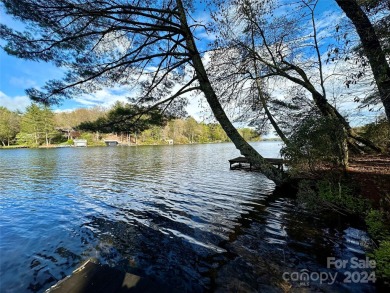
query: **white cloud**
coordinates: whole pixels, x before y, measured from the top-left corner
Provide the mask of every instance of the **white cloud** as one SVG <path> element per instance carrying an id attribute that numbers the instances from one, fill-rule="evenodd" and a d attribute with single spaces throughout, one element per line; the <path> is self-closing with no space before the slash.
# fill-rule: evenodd
<path id="1" fill-rule="evenodd" d="M 84 107 L 88 107 L 101 106 L 107 108 L 109 108 L 118 101 L 125 102 L 129 102 L 127 98 L 132 96 L 132 92 L 121 89 L 104 89 L 92 94 L 79 97 L 72 99 L 79 104 Z M 189 102 L 188 106 L 186 107 L 187 113 L 198 121 L 202 121 L 205 120 L 205 117 L 210 115 L 209 108 L 205 109 L 204 105 L 204 99 L 202 95 L 196 96 L 191 93 L 187 93 L 182 96 L 188 98 Z M 57 110 L 57 112 L 70 111 L 74 109 L 68 109 L 66 110 Z M 175 88 L 175 90 L 179 90 L 181 86 L 178 84 Z"/>
<path id="2" fill-rule="evenodd" d="M 202 107 L 202 101 L 205 99 L 201 96 L 196 96 L 194 97 L 188 97 L 189 103 L 186 108 L 187 113 L 199 122 L 199 121 L 203 121 L 205 118 L 205 109 L 203 105 Z"/>
<path id="3" fill-rule="evenodd" d="M 204 30 L 200 32 L 199 31 L 196 35 L 196 39 L 197 38 L 202 41 L 215 41 L 216 39 L 216 35 L 215 33 L 209 32 L 205 30 Z"/>
<path id="4" fill-rule="evenodd" d="M 26 88 L 36 87 L 37 85 L 37 84 L 34 80 L 26 78 L 20 77 L 12 77 L 9 82 L 10 82 L 10 84 L 15 86 L 21 88 L 25 89 Z"/>
<path id="5" fill-rule="evenodd" d="M 93 94 L 87 95 L 80 97 L 74 98 L 74 101 L 82 105 L 91 107 L 99 105 L 99 106 L 108 107 L 112 106 L 116 101 L 128 102 L 128 97 L 131 96 L 132 92 L 117 88 L 112 89 L 104 89 L 100 90 Z"/>
<path id="6" fill-rule="evenodd" d="M 6 107 L 8 109 L 13 111 L 17 110 L 24 111 L 26 107 L 30 105 L 31 104 L 31 100 L 26 96 L 20 96 L 10 97 L 0 91 L 0 106 Z"/>

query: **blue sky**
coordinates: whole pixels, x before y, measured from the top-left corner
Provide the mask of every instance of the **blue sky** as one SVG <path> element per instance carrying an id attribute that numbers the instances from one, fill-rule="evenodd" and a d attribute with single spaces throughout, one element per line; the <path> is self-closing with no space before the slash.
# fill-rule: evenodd
<path id="1" fill-rule="evenodd" d="M 40 87 L 50 78 L 62 77 L 62 70 L 48 63 L 23 60 L 7 54 L 0 48 L 0 106 L 4 106 L 12 110 L 22 110 L 31 103 L 25 92 L 26 89 L 32 87 Z M 24 25 L 19 22 L 12 19 L 9 15 L 5 14 L 3 9 L 0 9 L 0 16 L 1 22 L 15 29 L 22 29 Z M 71 108 L 78 105 L 72 102 L 62 105 L 60 108 L 68 106 Z M 2 45 L 4 44 L 4 41 L 0 41 Z"/>

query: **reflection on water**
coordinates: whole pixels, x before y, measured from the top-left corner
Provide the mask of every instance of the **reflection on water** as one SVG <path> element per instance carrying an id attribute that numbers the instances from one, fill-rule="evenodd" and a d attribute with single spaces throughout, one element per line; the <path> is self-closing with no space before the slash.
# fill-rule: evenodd
<path id="1" fill-rule="evenodd" d="M 322 216 L 314 217 L 304 210 L 298 209 L 295 202 L 287 194 L 283 197 L 272 195 L 274 185 L 261 174 L 243 171 L 230 171 L 227 160 L 239 155 L 230 143 L 209 145 L 32 150 L 9 150 L 0 152 L 0 202 L 1 206 L 0 225 L 0 270 L 0 292 L 41 292 L 70 273 L 82 261 L 92 257 L 119 269 L 164 282 L 182 292 L 202 292 L 206 291 L 229 292 L 281 291 L 274 282 L 281 279 L 281 273 L 305 269 L 312 271 L 326 270 L 326 256 L 349 258 L 353 256 L 364 257 L 363 232 L 352 227 L 346 222 L 328 221 Z M 342 279 L 332 286 L 313 283 L 311 288 L 357 292 L 375 290 L 372 286 L 342 286 Z M 256 143 L 255 147 L 267 157 L 277 156 L 278 143 Z"/>

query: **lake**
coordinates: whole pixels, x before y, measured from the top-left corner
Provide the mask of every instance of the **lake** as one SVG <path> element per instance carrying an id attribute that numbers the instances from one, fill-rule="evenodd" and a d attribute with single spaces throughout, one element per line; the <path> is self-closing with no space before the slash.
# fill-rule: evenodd
<path id="1" fill-rule="evenodd" d="M 295 272 L 338 273 L 333 284 L 312 278 L 309 284 L 300 284 L 314 290 L 321 289 L 340 292 L 376 292 L 372 284 L 344 283 L 347 269 L 327 268 L 327 257 L 349 260 L 354 257 L 364 260 L 366 233 L 349 220 L 330 213 L 313 215 L 303 208 L 288 194 L 273 195 L 274 184 L 259 173 L 229 169 L 228 160 L 239 155 L 232 143 L 219 144 L 158 146 L 0 150 L 0 237 L 0 292 L 42 292 L 72 272 L 84 260 L 94 258 L 113 267 L 162 282 L 181 292 L 282 292 L 282 286 L 275 285 L 275 280 L 281 279 L 283 271 L 289 277 Z M 252 145 L 265 157 L 278 157 L 280 142 L 259 142 Z"/>

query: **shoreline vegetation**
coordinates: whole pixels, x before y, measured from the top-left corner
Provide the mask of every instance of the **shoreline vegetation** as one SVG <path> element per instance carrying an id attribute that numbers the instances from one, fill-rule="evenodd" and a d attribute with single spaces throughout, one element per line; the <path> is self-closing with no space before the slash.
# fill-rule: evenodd
<path id="1" fill-rule="evenodd" d="M 118 102 L 110 110 L 99 107 L 87 109 L 78 109 L 68 112 L 53 112 L 50 108 L 33 103 L 22 112 L 16 111 L 11 111 L 4 107 L 0 107 L 0 148 L 6 149 L 11 148 L 47 148 L 72 146 L 75 139 L 82 139 L 87 141 L 87 146 L 105 146 L 105 140 L 117 141 L 121 145 L 151 145 L 231 142 L 219 123 L 211 123 L 199 122 L 191 117 L 182 118 L 165 115 L 159 112 L 138 116 L 135 112 L 141 110 L 130 105 Z M 263 140 L 259 132 L 252 128 L 245 127 L 237 129 L 246 141 L 256 141 Z M 118 120 L 123 122 L 118 128 Z"/>

